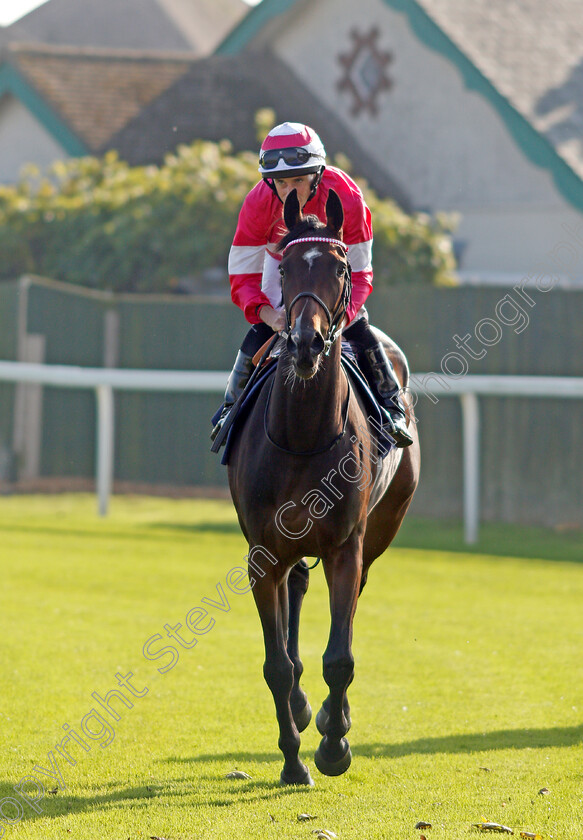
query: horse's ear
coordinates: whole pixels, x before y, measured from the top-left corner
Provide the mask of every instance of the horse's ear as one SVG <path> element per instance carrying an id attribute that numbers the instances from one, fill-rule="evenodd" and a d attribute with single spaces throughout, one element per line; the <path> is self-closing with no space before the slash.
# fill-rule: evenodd
<path id="1" fill-rule="evenodd" d="M 330 189 L 326 205 L 327 227 L 337 234 L 338 236 L 342 228 L 344 220 L 344 214 L 341 201 L 337 193 L 332 189 Z"/>
<path id="2" fill-rule="evenodd" d="M 284 206 L 284 219 L 287 229 L 290 231 L 300 223 L 302 217 L 300 205 L 297 194 L 297 190 L 293 189 L 286 198 Z"/>

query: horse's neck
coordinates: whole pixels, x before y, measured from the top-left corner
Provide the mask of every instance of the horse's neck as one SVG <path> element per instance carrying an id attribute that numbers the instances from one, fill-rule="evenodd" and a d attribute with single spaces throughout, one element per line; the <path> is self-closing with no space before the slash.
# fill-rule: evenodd
<path id="1" fill-rule="evenodd" d="M 318 450 L 337 437 L 343 429 L 348 384 L 340 363 L 340 340 L 333 345 L 329 356 L 324 359 L 318 372 L 311 380 L 300 380 L 289 373 L 289 363 L 283 357 L 279 363 L 271 397 L 268 415 L 268 425 L 270 436 L 280 446 L 294 452 L 306 452 Z"/>

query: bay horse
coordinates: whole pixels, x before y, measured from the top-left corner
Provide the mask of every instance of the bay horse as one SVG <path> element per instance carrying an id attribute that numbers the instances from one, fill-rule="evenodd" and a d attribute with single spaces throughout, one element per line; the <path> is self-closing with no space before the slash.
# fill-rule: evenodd
<path id="1" fill-rule="evenodd" d="M 340 328 L 350 296 L 350 270 L 341 233 L 344 215 L 340 197 L 331 190 L 327 200 L 325 225 L 314 216 L 303 217 L 295 190 L 290 192 L 284 206 L 284 220 L 289 231 L 280 242 L 283 301 L 287 317 L 286 341 L 272 380 L 261 391 L 229 453 L 228 472 L 230 489 L 241 527 L 249 545 L 248 561 L 250 582 L 263 630 L 265 650 L 264 676 L 274 698 L 284 764 L 280 779 L 282 784 L 314 785 L 309 770 L 299 758 L 300 734 L 310 722 L 313 711 L 299 682 L 303 669 L 298 648 L 300 610 L 310 576 L 305 557 L 321 557 L 329 592 L 331 621 L 329 639 L 323 658 L 323 676 L 330 690 L 315 720 L 322 737 L 314 759 L 319 772 L 333 776 L 345 772 L 352 761 L 346 734 L 351 726 L 347 690 L 354 676 L 354 660 L 351 649 L 353 616 L 371 564 L 394 539 L 415 492 L 419 470 L 419 446 L 411 401 L 405 396 L 414 444 L 405 449 L 392 449 L 382 459 L 362 397 L 351 385 L 341 364 Z M 408 366 L 402 351 L 384 335 L 384 343 L 403 389 L 408 385 Z"/>

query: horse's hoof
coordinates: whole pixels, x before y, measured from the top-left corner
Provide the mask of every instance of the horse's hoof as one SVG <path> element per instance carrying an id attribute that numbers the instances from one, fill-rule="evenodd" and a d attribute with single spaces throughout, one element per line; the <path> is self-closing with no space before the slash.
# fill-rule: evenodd
<path id="1" fill-rule="evenodd" d="M 315 761 L 317 769 L 323 774 L 329 776 L 337 776 L 343 774 L 349 767 L 351 763 L 351 753 L 349 745 L 346 739 L 342 738 L 340 742 L 340 747 L 344 750 L 344 754 L 339 759 L 331 760 L 324 755 L 327 740 L 325 736 L 315 754 Z"/>
<path id="2" fill-rule="evenodd" d="M 326 735 L 326 732 L 329 720 L 329 713 L 323 704 L 316 716 L 316 726 L 319 732 L 322 736 Z M 351 727 L 351 720 L 350 713 L 345 710 L 344 715 L 347 726 L 347 733 Z"/>
<path id="3" fill-rule="evenodd" d="M 312 779 L 308 768 L 304 765 L 302 765 L 303 771 L 297 774 L 286 774 L 285 769 L 281 771 L 280 780 L 280 785 L 295 785 L 314 786 L 314 783 Z"/>
<path id="4" fill-rule="evenodd" d="M 326 729 L 329 719 L 329 715 L 326 709 L 322 706 L 316 716 L 316 726 L 319 732 L 323 737 L 326 733 Z"/>
<path id="5" fill-rule="evenodd" d="M 307 701 L 302 710 L 299 713 L 293 712 L 293 717 L 297 730 L 301 733 L 306 729 L 310 722 L 312 718 L 312 710 L 310 705 Z"/>

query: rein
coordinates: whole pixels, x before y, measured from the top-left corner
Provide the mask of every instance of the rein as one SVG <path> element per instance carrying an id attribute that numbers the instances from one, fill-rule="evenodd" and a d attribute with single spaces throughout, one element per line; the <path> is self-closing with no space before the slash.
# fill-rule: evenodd
<path id="1" fill-rule="evenodd" d="M 264 431 L 268 440 L 275 448 L 284 453 L 299 456 L 311 456 L 325 453 L 331 449 L 345 436 L 347 427 L 350 401 L 352 390 L 351 384 L 349 378 L 345 375 L 348 389 L 345 407 L 343 409 L 343 413 L 342 430 L 332 441 L 320 448 L 314 450 L 296 451 L 285 448 L 273 440 L 268 428 L 268 414 L 275 378 L 271 381 L 264 411 Z"/>
<path id="2" fill-rule="evenodd" d="M 286 316 L 286 329 L 283 335 L 286 339 L 291 331 L 291 313 L 294 305 L 303 298 L 310 298 L 314 300 L 324 309 L 328 322 L 328 332 L 324 340 L 324 355 L 329 355 L 332 346 L 341 333 L 338 328 L 349 304 L 352 290 L 351 269 L 350 264 L 347 260 L 344 272 L 344 286 L 338 301 L 332 313 L 324 301 L 316 294 L 310 291 L 302 292 L 295 296 L 285 310 Z M 283 256 L 292 245 L 314 242 L 325 242 L 341 247 L 345 255 L 348 253 L 348 246 L 340 240 L 334 238 L 314 237 L 307 237 L 293 240 L 286 245 L 283 251 Z M 279 271 L 283 273 L 281 267 Z"/>
<path id="3" fill-rule="evenodd" d="M 328 308 L 327 304 L 315 293 L 311 291 L 299 292 L 285 309 L 286 319 L 286 331 L 281 333 L 287 340 L 292 330 L 291 313 L 294 305 L 303 298 L 312 298 L 324 311 L 328 321 L 328 330 L 324 342 L 323 355 L 329 355 L 332 346 L 341 333 L 338 329 L 350 301 L 352 288 L 351 273 L 351 267 L 347 260 L 342 275 L 344 282 L 341 292 L 332 312 Z M 285 448 L 276 442 L 271 436 L 268 426 L 268 417 L 273 387 L 275 379 L 270 384 L 264 411 L 264 431 L 266 437 L 273 447 L 284 453 L 299 456 L 312 456 L 325 453 L 332 449 L 345 435 L 347 430 L 350 402 L 352 390 L 348 377 L 344 374 L 348 386 L 345 405 L 342 410 L 342 428 L 335 438 L 323 446 L 313 450 L 296 451 Z M 306 237 L 290 241 L 283 250 L 283 256 L 292 245 L 312 242 L 327 243 L 339 246 L 346 256 L 348 248 L 343 241 L 334 238 L 316 237 Z M 280 268 L 282 276 L 282 293 L 285 280 L 284 271 Z"/>

